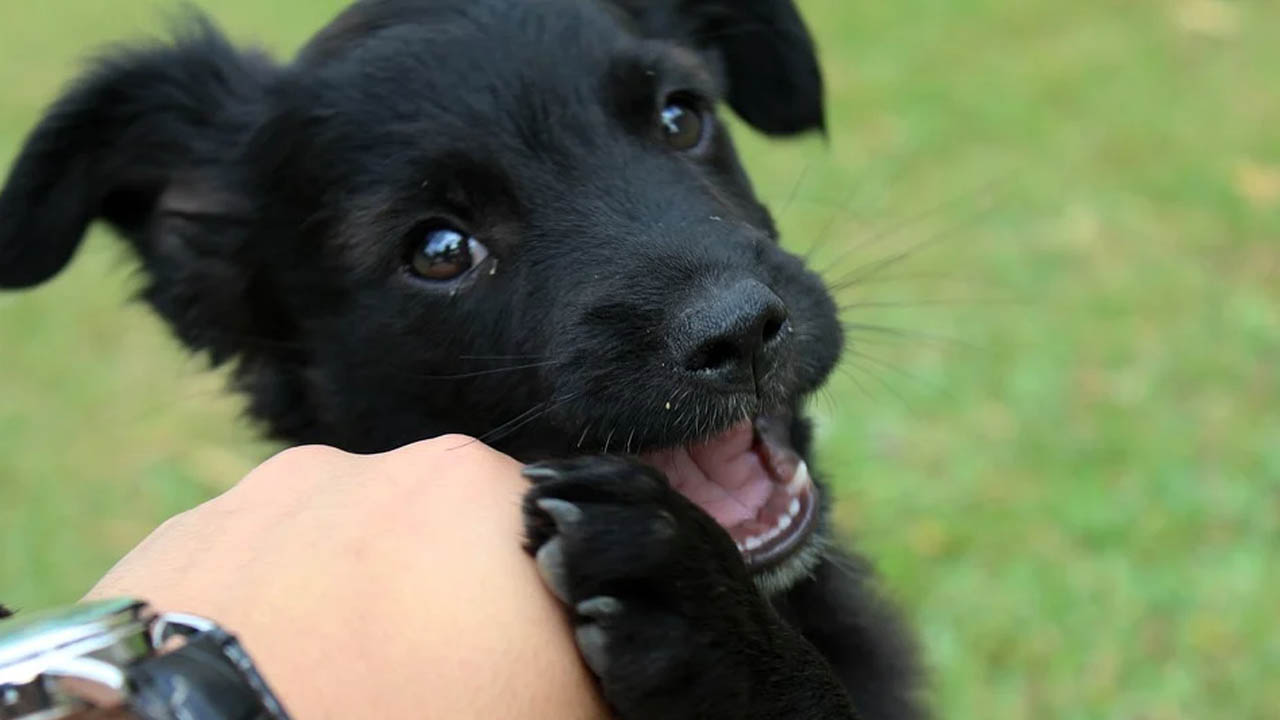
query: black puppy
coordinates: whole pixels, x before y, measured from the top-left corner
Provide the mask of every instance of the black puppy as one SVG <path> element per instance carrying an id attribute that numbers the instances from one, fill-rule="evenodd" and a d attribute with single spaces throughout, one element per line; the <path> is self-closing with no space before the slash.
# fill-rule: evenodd
<path id="1" fill-rule="evenodd" d="M 534 465 L 525 510 L 530 552 L 575 621 L 578 645 L 617 714 L 627 720 L 698 718 L 832 718 L 905 719 L 920 717 L 911 647 L 895 616 L 874 594 L 867 568 L 830 547 L 824 531 L 824 495 L 808 471 L 809 429 L 799 410 L 836 363 L 843 340 L 834 305 L 818 277 L 777 246 L 774 224 L 755 196 L 713 107 L 723 98 L 750 124 L 776 135 L 818 129 L 823 117 L 821 82 L 809 34 L 788 0 L 364 0 L 345 12 L 287 65 L 234 50 L 203 22 L 168 46 L 122 52 L 99 64 L 54 106 L 23 147 L 0 198 L 0 288 L 40 284 L 66 264 L 91 221 L 104 218 L 133 244 L 150 281 L 144 295 L 189 347 L 234 366 L 255 415 L 279 438 L 373 452 L 444 432 L 470 433 Z"/>

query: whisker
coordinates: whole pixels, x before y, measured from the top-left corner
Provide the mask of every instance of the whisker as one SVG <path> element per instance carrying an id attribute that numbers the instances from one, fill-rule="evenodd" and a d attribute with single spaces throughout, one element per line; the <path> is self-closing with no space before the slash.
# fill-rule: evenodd
<path id="1" fill-rule="evenodd" d="M 966 341 L 951 337 L 912 330 L 881 325 L 862 323 L 846 323 L 841 326 L 851 335 L 859 333 L 869 333 L 882 337 L 899 339 L 905 341 L 922 341 L 940 344 L 959 346 L 975 350 L 980 349 L 978 346 Z M 846 340 L 852 342 L 852 336 Z"/>
<path id="2" fill-rule="evenodd" d="M 806 265 L 810 264 L 818 248 L 825 246 L 838 222 L 844 218 L 855 218 L 855 200 L 859 192 L 868 186 L 871 180 L 892 181 L 903 174 L 900 169 L 887 176 L 870 174 L 864 174 L 849 184 L 848 189 L 842 195 L 840 200 L 809 199 L 813 203 L 833 210 L 821 229 L 816 233 L 809 249 L 803 255 Z M 889 160 L 897 161 L 907 154 L 904 150 L 889 155 Z"/>
<path id="3" fill-rule="evenodd" d="M 866 181 L 852 183 L 843 202 L 839 202 L 822 228 L 815 236 L 808 250 L 802 255 L 806 265 L 810 264 L 816 251 L 825 244 L 826 239 L 829 238 L 838 221 L 852 212 L 852 205 L 858 191 L 862 189 Z"/>
<path id="4" fill-rule="evenodd" d="M 836 368 L 841 374 L 853 382 L 857 388 L 866 399 L 875 403 L 875 398 L 869 393 L 867 389 L 860 380 L 853 372 L 856 368 L 854 366 L 846 364 L 842 364 Z"/>
<path id="5" fill-rule="evenodd" d="M 530 422 L 539 418 L 558 407 L 579 397 L 584 393 L 575 393 L 564 397 L 541 402 L 536 404 L 528 410 L 497 428 L 486 433 L 477 438 L 477 442 L 488 443 L 495 442 L 509 436 Z"/>
<path id="6" fill-rule="evenodd" d="M 919 384 L 929 388 L 934 391 L 943 394 L 951 399 L 955 399 L 954 395 L 943 386 L 924 380 L 917 375 L 906 370 L 894 364 L 877 357 L 861 351 L 851 351 L 851 357 L 864 360 L 884 369 L 897 374 Z"/>
<path id="7" fill-rule="evenodd" d="M 1008 177 L 1002 177 L 988 181 L 978 188 L 950 197 L 877 232 L 849 247 L 832 259 L 820 273 L 825 276 L 853 253 L 871 247 L 917 226 L 923 222 L 936 216 L 958 203 L 982 192 L 990 192 L 997 189 L 1006 194 L 1010 191 L 1013 178 L 1013 173 Z M 937 233 L 926 240 L 915 244 L 906 251 L 897 253 L 885 260 L 877 261 L 874 265 L 884 264 L 886 260 L 893 259 L 893 264 L 921 249 L 939 241 L 946 233 Z M 966 213 L 964 222 L 949 225 L 947 229 L 955 229 L 975 220 L 999 206 L 991 200 L 970 218 Z"/>
<path id="8" fill-rule="evenodd" d="M 558 359 L 539 362 L 470 372 L 446 375 L 413 375 L 417 378 L 427 380 L 455 380 L 479 377 L 517 371 L 547 367 L 558 364 Z"/>
<path id="9" fill-rule="evenodd" d="M 459 355 L 457 359 L 466 360 L 479 360 L 483 361 L 494 360 L 528 360 L 533 361 L 550 359 L 550 356 L 542 355 Z"/>
<path id="10" fill-rule="evenodd" d="M 788 212 L 795 202 L 798 193 L 812 167 L 812 163 L 807 163 L 801 171 L 786 200 L 778 211 L 778 215 L 779 221 Z"/>
<path id="11" fill-rule="evenodd" d="M 383 374 L 410 379 L 429 381 L 439 381 L 460 380 L 552 366 L 558 364 L 560 360 L 549 360 L 541 362 L 524 364 L 453 374 L 436 375 L 371 366 L 366 368 L 367 372 L 375 374 Z"/>
<path id="12" fill-rule="evenodd" d="M 550 401 L 543 401 L 535 405 L 514 418 L 483 434 L 474 439 L 472 442 L 489 443 L 501 438 L 510 426 L 519 427 L 521 422 L 532 417 L 536 417 L 542 411 L 549 409 Z M 472 443 L 468 443 L 458 447 L 466 447 Z"/>
<path id="13" fill-rule="evenodd" d="M 980 212 L 969 216 L 965 216 L 960 220 L 947 226 L 941 231 L 932 234 L 908 246 L 903 250 L 884 257 L 855 267 L 829 284 L 831 292 L 839 292 L 849 287 L 859 284 L 868 278 L 873 277 L 915 255 L 924 249 L 937 244 L 950 237 L 952 232 L 976 221 L 983 213 L 991 211 L 995 208 L 985 208 Z"/>
<path id="14" fill-rule="evenodd" d="M 855 302 L 839 306 L 838 310 L 842 312 L 857 309 L 897 309 L 917 307 L 971 305 L 982 306 L 1017 305 L 1027 304 L 1025 300 L 1010 298 L 955 298 L 953 299 L 926 299 L 910 301 L 865 301 Z"/>
<path id="15" fill-rule="evenodd" d="M 865 375 L 875 381 L 898 400 L 904 408 L 910 410 L 911 406 L 900 392 L 889 383 L 877 374 L 864 367 L 859 366 L 855 364 L 851 364 L 847 366 L 851 371 L 860 371 Z"/>
<path id="16" fill-rule="evenodd" d="M 856 286 L 850 283 L 846 283 L 839 286 L 829 286 L 828 289 L 833 293 L 855 287 L 864 287 L 876 284 L 884 284 L 892 282 L 928 282 L 935 285 L 946 283 L 958 285 L 962 287 L 971 287 L 971 285 L 966 285 L 964 280 L 952 276 L 935 273 L 912 273 L 908 274 L 878 274 L 859 281 Z"/>

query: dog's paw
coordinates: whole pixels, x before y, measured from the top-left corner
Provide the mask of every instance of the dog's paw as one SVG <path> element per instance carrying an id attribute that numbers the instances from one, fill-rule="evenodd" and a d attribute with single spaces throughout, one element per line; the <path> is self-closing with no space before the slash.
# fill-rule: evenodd
<path id="1" fill-rule="evenodd" d="M 585 661 L 600 680 L 605 696 L 623 718 L 745 717 L 744 706 L 751 690 L 751 658 L 768 661 L 769 614 L 731 538 L 708 516 L 673 490 L 658 472 L 639 463 L 615 457 L 593 457 L 527 467 L 525 475 L 536 482 L 523 503 L 528 547 L 548 588 L 571 610 L 577 644 Z"/>

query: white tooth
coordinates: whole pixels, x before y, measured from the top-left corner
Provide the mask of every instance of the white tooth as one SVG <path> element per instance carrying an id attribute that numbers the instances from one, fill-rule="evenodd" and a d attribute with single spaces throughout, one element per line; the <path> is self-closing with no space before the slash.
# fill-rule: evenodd
<path id="1" fill-rule="evenodd" d="M 741 552 L 744 552 L 745 550 L 744 544 L 740 542 L 736 542 L 737 549 Z"/>
<path id="2" fill-rule="evenodd" d="M 793 521 L 791 515 L 784 515 L 779 518 L 777 528 L 778 531 L 783 531 L 790 527 Z"/>
<path id="3" fill-rule="evenodd" d="M 811 485 L 811 478 L 805 461 L 801 460 L 796 469 L 792 479 L 786 487 L 786 491 L 792 495 L 797 495 Z"/>
<path id="4" fill-rule="evenodd" d="M 747 551 L 753 551 L 761 547 L 764 543 L 764 541 L 757 537 L 751 537 L 746 540 L 745 545 Z"/>
<path id="5" fill-rule="evenodd" d="M 788 507 L 788 515 L 791 517 L 798 517 L 801 507 L 798 497 L 797 499 L 792 499 Z"/>

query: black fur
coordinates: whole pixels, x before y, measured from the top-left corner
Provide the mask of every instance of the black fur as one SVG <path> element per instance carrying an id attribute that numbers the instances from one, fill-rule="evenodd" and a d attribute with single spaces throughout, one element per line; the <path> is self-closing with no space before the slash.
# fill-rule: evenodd
<path id="1" fill-rule="evenodd" d="M 762 594 L 741 591 L 753 584 L 731 540 L 711 518 L 670 488 L 660 473 L 623 459 L 597 456 L 531 467 L 526 473 L 538 483 L 524 501 L 530 544 L 551 587 L 574 612 L 578 643 L 590 667 L 597 673 L 605 693 L 621 717 L 672 720 L 712 718 L 853 718 L 849 697 L 811 644 L 785 624 Z"/>
<path id="2" fill-rule="evenodd" d="M 233 48 L 200 21 L 171 44 L 116 53 L 68 90 L 29 137 L 0 196 L 0 287 L 24 288 L 47 280 L 68 262 L 91 220 L 104 219 L 133 245 L 149 280 L 144 295 L 189 347 L 235 366 L 235 380 L 273 436 L 373 452 L 449 431 L 471 434 L 527 462 L 579 458 L 546 466 L 526 508 L 532 553 L 561 537 L 564 594 L 581 626 L 591 617 L 608 632 L 578 639 L 616 710 L 624 719 L 852 717 L 849 701 L 868 720 L 907 720 L 922 716 L 909 637 L 877 595 L 865 566 L 829 550 L 766 599 L 723 530 L 636 462 L 603 456 L 691 443 L 760 413 L 796 412 L 832 369 L 843 344 L 834 306 L 818 277 L 776 244 L 776 232 L 711 109 L 721 98 L 757 129 L 778 135 L 822 128 L 821 77 L 808 33 L 789 0 L 363 0 L 342 15 L 286 66 Z M 489 256 L 456 280 L 429 281 L 408 272 L 415 247 L 441 224 L 481 241 Z M 664 144 L 655 118 L 672 93 L 711 123 L 706 142 L 682 152 Z M 534 501 L 586 502 L 572 528 Z M 793 436 L 807 457 L 808 424 L 796 421 Z M 618 602 L 579 606 L 605 590 Z"/>

